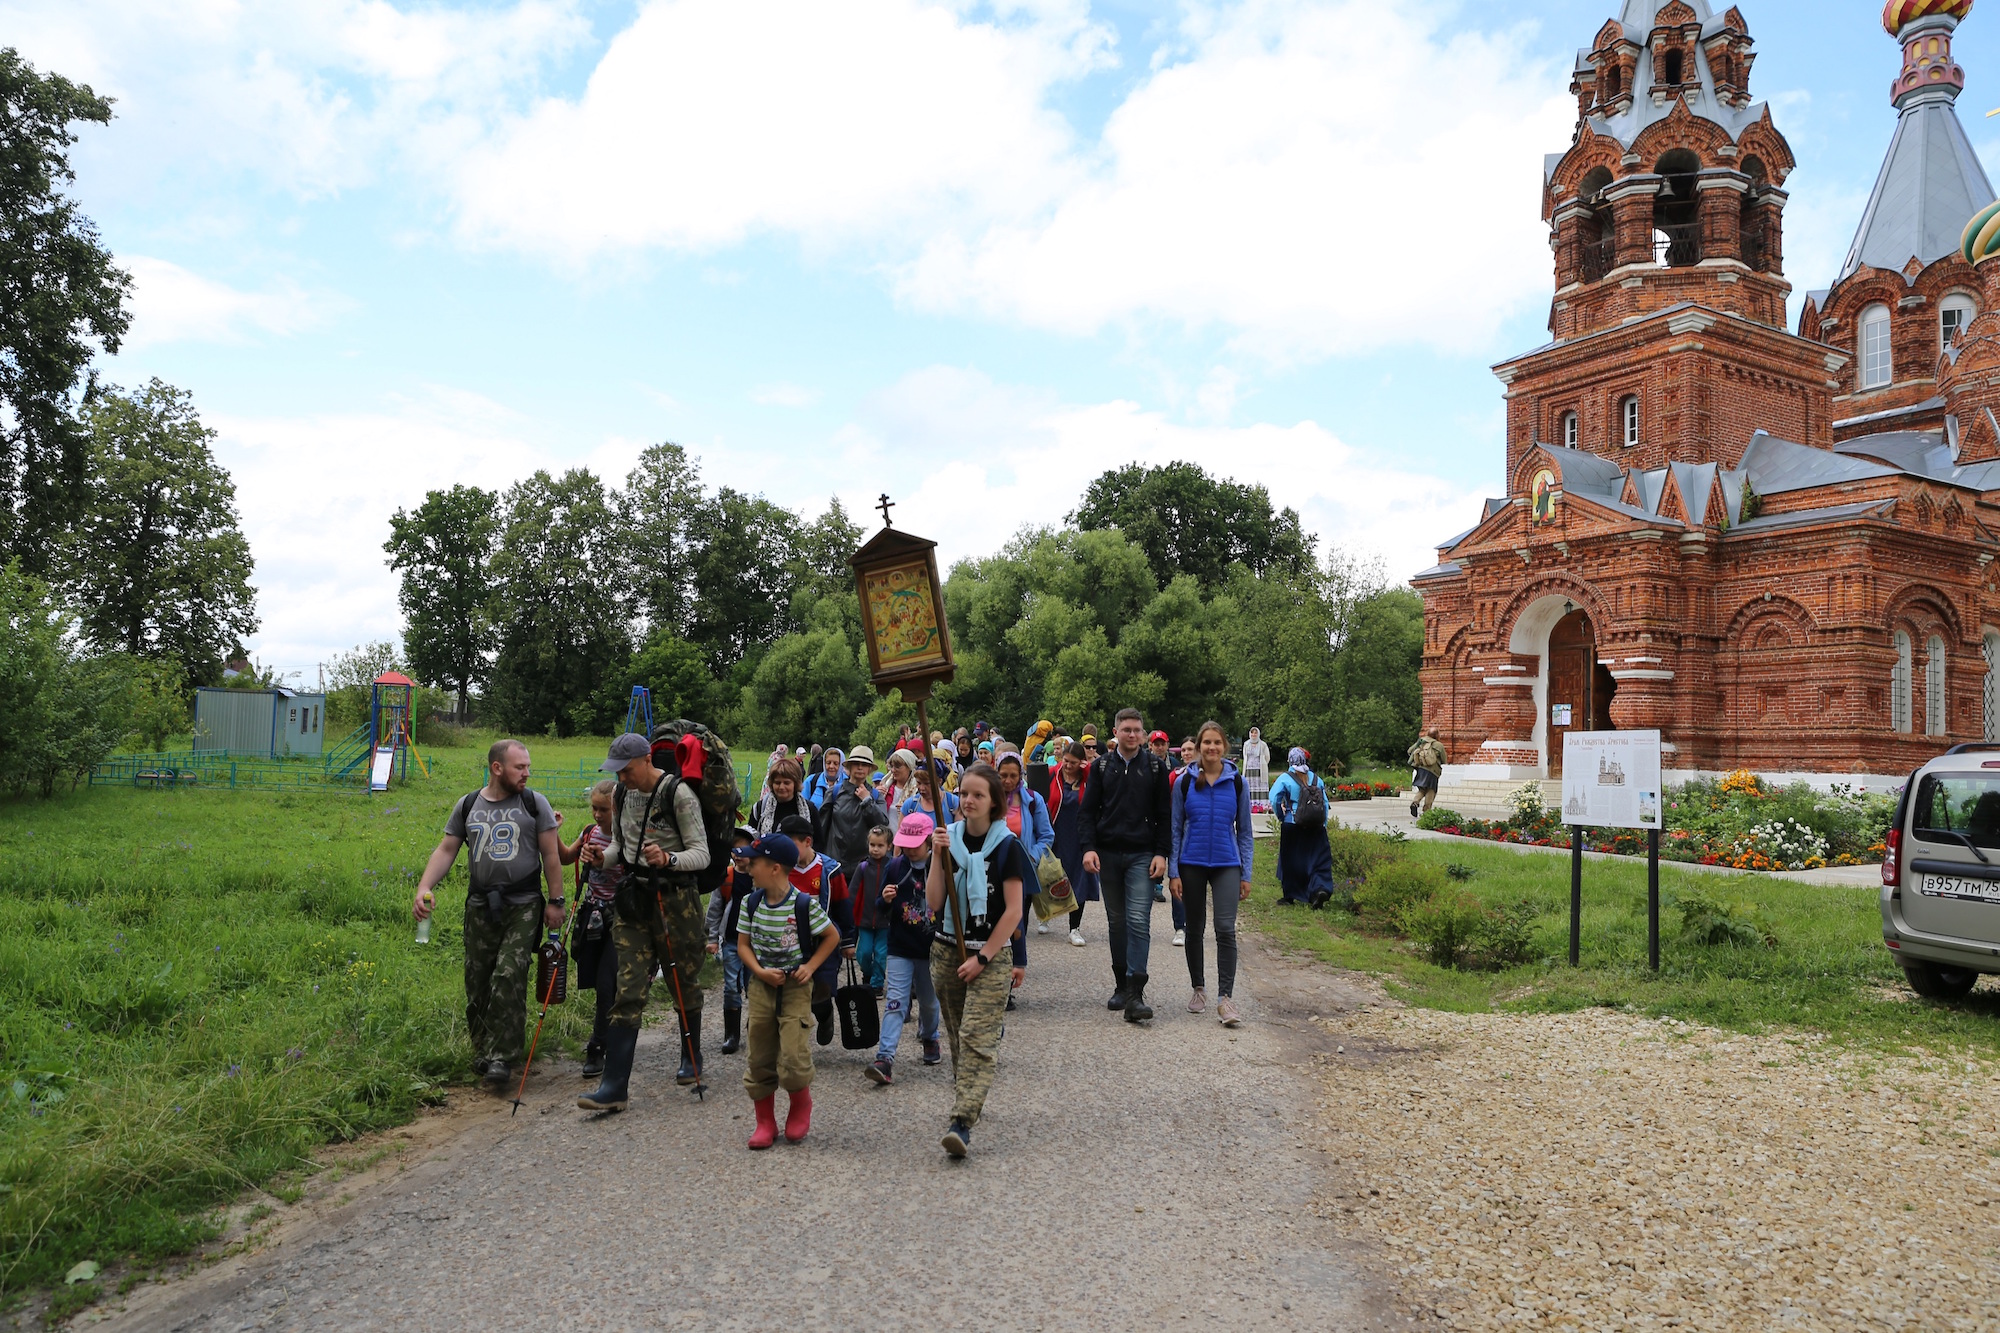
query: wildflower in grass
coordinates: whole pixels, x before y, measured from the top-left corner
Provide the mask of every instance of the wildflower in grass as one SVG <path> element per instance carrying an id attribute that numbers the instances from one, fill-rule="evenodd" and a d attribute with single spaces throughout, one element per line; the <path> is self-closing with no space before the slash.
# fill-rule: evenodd
<path id="1" fill-rule="evenodd" d="M 240 1072 L 241 1068 L 240 1064 L 232 1064 L 225 1073 L 225 1078 L 236 1078 Z"/>

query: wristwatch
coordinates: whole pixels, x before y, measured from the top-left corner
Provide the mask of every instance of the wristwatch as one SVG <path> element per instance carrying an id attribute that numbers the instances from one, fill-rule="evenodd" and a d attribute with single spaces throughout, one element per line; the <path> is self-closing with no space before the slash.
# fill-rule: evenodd
<path id="1" fill-rule="evenodd" d="M 562 908 L 566 906 L 566 899 L 562 897 L 555 897 L 547 900 L 547 904 L 553 907 Z"/>
<path id="2" fill-rule="evenodd" d="M 989 958 L 981 952 L 975 951 L 974 955 L 980 962 L 983 970 L 993 965 L 994 960 Z"/>

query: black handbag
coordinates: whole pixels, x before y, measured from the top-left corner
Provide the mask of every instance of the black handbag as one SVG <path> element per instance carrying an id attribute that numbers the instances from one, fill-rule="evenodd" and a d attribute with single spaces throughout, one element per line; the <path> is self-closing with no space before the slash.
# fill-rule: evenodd
<path id="1" fill-rule="evenodd" d="M 838 1014 L 842 1048 L 850 1050 L 866 1049 L 878 1045 L 880 1040 L 879 1014 L 874 990 L 859 978 L 854 960 L 848 959 L 845 966 L 847 982 L 835 992 L 835 1006 Z"/>

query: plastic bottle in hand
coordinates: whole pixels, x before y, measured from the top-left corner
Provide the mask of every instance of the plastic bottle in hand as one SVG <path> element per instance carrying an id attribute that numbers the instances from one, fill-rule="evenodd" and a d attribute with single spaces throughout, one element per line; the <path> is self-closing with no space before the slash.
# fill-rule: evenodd
<path id="1" fill-rule="evenodd" d="M 430 938 L 431 917 L 427 916 L 418 923 L 416 933 L 416 942 L 420 944 L 429 944 Z"/>

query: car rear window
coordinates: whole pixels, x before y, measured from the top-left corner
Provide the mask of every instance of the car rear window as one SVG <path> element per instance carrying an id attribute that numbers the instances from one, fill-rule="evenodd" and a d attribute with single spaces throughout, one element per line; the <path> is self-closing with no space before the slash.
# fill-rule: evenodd
<path id="1" fill-rule="evenodd" d="M 1960 842 L 1957 836 L 1934 836 L 1944 834 L 1963 835 L 1981 847 L 2000 847 L 2000 774 L 1947 774 L 1929 774 L 1920 781 L 1916 794 L 1912 826 L 1917 837 L 1930 841 Z"/>

